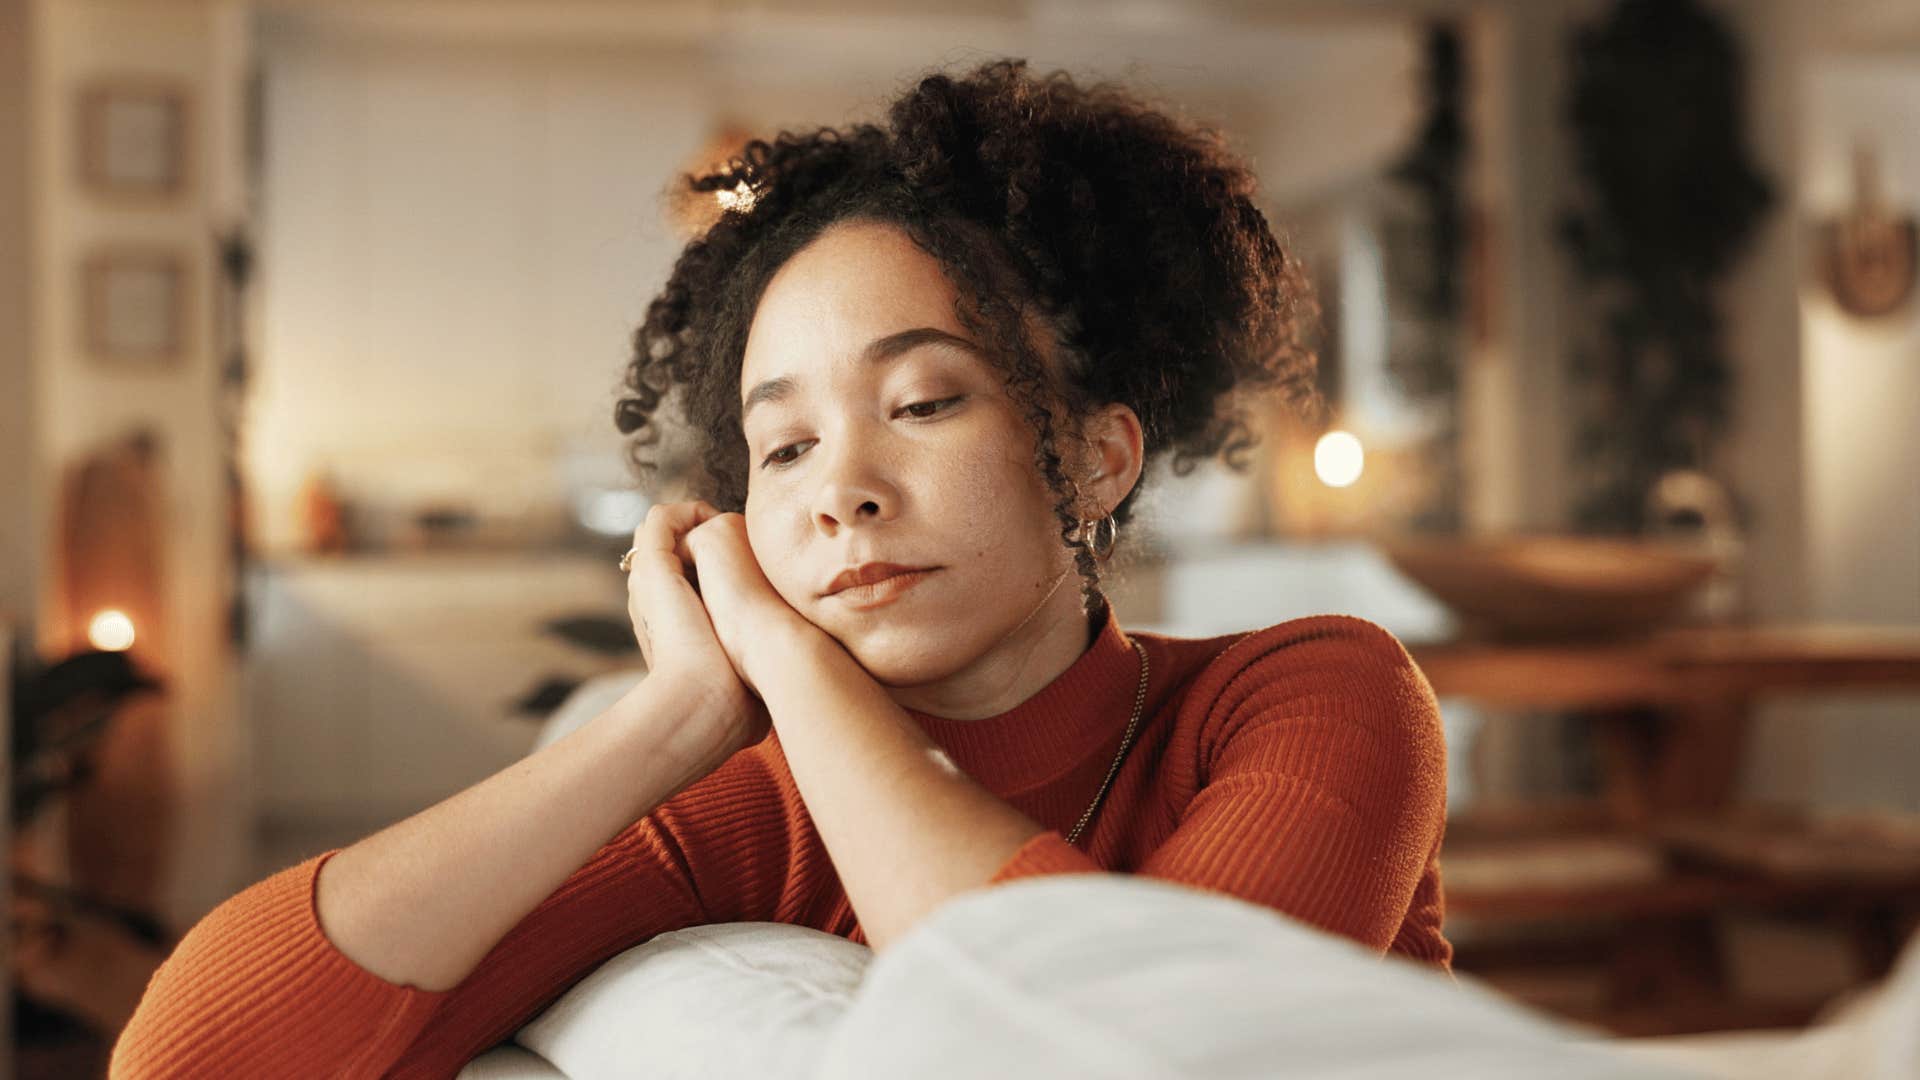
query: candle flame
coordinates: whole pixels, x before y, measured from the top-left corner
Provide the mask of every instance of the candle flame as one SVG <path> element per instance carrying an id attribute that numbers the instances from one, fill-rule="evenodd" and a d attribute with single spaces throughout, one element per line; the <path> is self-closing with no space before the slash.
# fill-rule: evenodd
<path id="1" fill-rule="evenodd" d="M 132 620 L 122 611 L 115 609 L 106 609 L 95 614 L 89 622 L 88 637 L 94 648 L 104 651 L 122 652 L 130 649 L 135 639 L 135 629 Z"/>

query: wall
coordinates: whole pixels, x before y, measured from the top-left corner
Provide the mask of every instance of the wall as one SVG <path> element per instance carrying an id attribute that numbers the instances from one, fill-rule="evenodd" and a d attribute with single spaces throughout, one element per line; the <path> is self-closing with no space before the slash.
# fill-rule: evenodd
<path id="1" fill-rule="evenodd" d="M 28 128 L 30 76 L 31 5 L 24 0 L 0 0 L 0 251 L 15 254 L 0 260 L 0 733 L 11 746 L 11 662 L 17 635 L 29 641 L 38 572 L 37 525 L 33 467 L 35 431 L 29 325 L 33 310 L 29 261 L 31 209 L 28 189 L 32 144 Z M 10 930 L 0 936 L 0 964 L 0 997 L 12 999 L 13 936 Z M 14 1037 L 12 1009 L 0 1018 L 0 1049 L 10 1060 Z M 10 773 L 0 773 L 0 800 L 12 804 Z M 0 822 L 0 844 L 11 850 L 14 832 L 8 824 Z M 0 883 L 0 901 L 11 905 L 10 883 Z M 13 1077 L 11 1061 L 0 1063 L 0 1079 Z M 11 763 L 11 756 L 0 752 L 0 760 Z"/>
<path id="2" fill-rule="evenodd" d="M 30 119 L 32 5 L 26 0 L 0 0 L 0 252 L 6 253 L 0 260 L 0 621 L 12 621 L 23 636 L 29 632 L 35 607 L 39 562 L 34 441 L 37 436 L 31 330 L 33 311 L 31 176 L 33 158 Z"/>
<path id="3" fill-rule="evenodd" d="M 1874 131 L 1894 191 L 1911 213 L 1920 210 L 1920 183 L 1910 119 L 1920 107 L 1913 74 L 1920 51 L 1920 7 L 1886 0 L 1843 0 L 1829 4 L 1767 0 L 1724 6 L 1749 45 L 1748 79 L 1755 151 L 1781 199 L 1729 294 L 1729 326 L 1741 379 L 1730 461 L 1759 513 L 1748 554 L 1749 606 L 1762 618 L 1920 626 L 1920 494 L 1911 465 L 1920 455 L 1913 308 L 1902 319 L 1872 327 L 1839 316 L 1812 280 L 1810 223 L 1835 209 L 1850 190 L 1845 173 L 1855 132 Z M 1829 807 L 1883 806 L 1920 812 L 1920 791 L 1910 781 L 1920 744 L 1911 720 L 1917 702 L 1911 694 L 1777 696 L 1759 704 L 1746 764 L 1745 791 L 1752 799 Z"/>
<path id="4" fill-rule="evenodd" d="M 40 581 L 39 649 L 50 655 L 62 645 L 59 631 L 66 619 L 50 580 L 56 492 L 63 471 L 88 451 L 140 424 L 152 427 L 162 438 L 168 511 L 165 536 L 168 621 L 165 638 L 173 644 L 171 745 L 183 802 L 177 823 L 176 886 L 167 906 L 176 923 L 189 923 L 227 894 L 244 856 L 245 819 L 242 732 L 234 720 L 232 662 L 224 643 L 224 604 L 230 573 L 225 552 L 227 511 L 214 404 L 216 367 L 212 349 L 211 233 L 230 219 L 239 194 L 231 168 L 240 71 L 244 63 L 244 9 L 231 3 L 138 3 L 101 0 L 42 0 L 34 6 L 32 92 L 35 245 L 28 263 L 36 291 L 32 341 L 35 369 L 37 527 L 50 574 Z M 78 90 L 94 78 L 121 75 L 155 76 L 179 81 L 193 96 L 192 178 L 185 200 L 163 208 L 108 205 L 79 191 L 74 181 Z M 102 369 L 88 362 L 80 345 L 79 266 L 93 245 L 125 241 L 161 243 L 185 255 L 190 268 L 187 354 L 177 371 L 135 374 Z"/>
<path id="5" fill-rule="evenodd" d="M 678 246 L 659 209 L 659 197 L 677 167 L 709 136 L 703 72 L 686 52 L 395 39 L 272 24 L 262 43 L 267 143 L 261 223 L 263 315 L 258 376 L 249 400 L 249 475 L 255 482 L 263 542 L 276 551 L 294 543 L 293 498 L 309 470 L 324 465 L 357 497 L 399 506 L 439 497 L 472 501 L 482 512 L 509 514 L 562 496 L 557 457 L 571 448 L 619 461 L 612 407 L 631 328 L 645 312 L 645 287 L 663 274 Z"/>
<path id="6" fill-rule="evenodd" d="M 1815 619 L 1920 628 L 1920 404 L 1920 295 L 1895 314 L 1867 321 L 1844 314 L 1816 282 L 1808 280 L 1801 336 L 1804 416 L 1809 613 Z M 1920 211 L 1920 48 L 1907 52 L 1823 53 L 1810 61 L 1806 86 L 1802 194 L 1797 217 L 1808 227 L 1853 201 L 1851 167 L 1855 138 L 1866 139 L 1879 154 L 1884 198 L 1911 220 Z M 1808 722 L 1818 725 L 1821 753 L 1810 765 L 1809 787 L 1820 802 L 1844 805 L 1892 805 L 1920 813 L 1920 786 L 1913 781 L 1920 754 L 1919 702 L 1911 696 L 1816 703 Z"/>
<path id="7" fill-rule="evenodd" d="M 1920 453 L 1920 296 L 1892 314 L 1868 320 L 1846 315 L 1818 283 L 1810 280 L 1804 296 L 1803 345 L 1807 467 L 1810 479 L 1807 519 L 1814 554 L 1808 579 L 1814 615 L 1898 624 L 1920 621 Z M 1906 55 L 1823 56 L 1813 63 L 1808 86 L 1802 217 L 1811 227 L 1853 204 L 1852 152 L 1858 139 L 1878 152 L 1884 199 L 1910 220 L 1920 215 L 1920 131 L 1913 123 L 1920 110 L 1920 50 Z"/>

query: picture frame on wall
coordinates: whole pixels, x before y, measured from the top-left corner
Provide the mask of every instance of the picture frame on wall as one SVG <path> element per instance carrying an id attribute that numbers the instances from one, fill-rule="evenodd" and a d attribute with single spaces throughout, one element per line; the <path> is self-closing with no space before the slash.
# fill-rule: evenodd
<path id="1" fill-rule="evenodd" d="M 166 370 L 178 366 L 184 353 L 188 286 L 186 261 L 178 253 L 163 248 L 115 248 L 95 252 L 85 260 L 82 277 L 82 333 L 86 353 L 95 363 L 128 369 Z"/>
<path id="2" fill-rule="evenodd" d="M 188 189 L 189 148 L 191 119 L 189 94 L 183 86 L 158 80 L 125 78 L 94 83 L 80 93 L 79 170 L 82 187 L 99 197 L 123 200 L 174 200 Z"/>

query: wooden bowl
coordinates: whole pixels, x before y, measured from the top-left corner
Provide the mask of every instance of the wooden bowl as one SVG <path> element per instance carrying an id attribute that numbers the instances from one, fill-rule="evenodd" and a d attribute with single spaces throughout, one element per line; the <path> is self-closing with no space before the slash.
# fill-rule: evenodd
<path id="1" fill-rule="evenodd" d="M 1664 541 L 1623 538 L 1519 534 L 1482 537 L 1395 537 L 1375 539 L 1375 544 L 1398 570 L 1427 590 L 1456 615 L 1467 630 L 1504 638 L 1524 637 L 1573 638 L 1621 636 L 1642 632 L 1676 619 L 1693 593 L 1713 574 L 1718 560 L 1696 549 Z"/>

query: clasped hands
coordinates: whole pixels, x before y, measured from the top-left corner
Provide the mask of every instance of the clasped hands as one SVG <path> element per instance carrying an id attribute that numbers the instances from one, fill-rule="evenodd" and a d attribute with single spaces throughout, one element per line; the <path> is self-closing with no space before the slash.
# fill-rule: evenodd
<path id="1" fill-rule="evenodd" d="M 824 631 L 803 617 L 775 590 L 750 547 L 744 516 L 722 512 L 704 501 L 655 504 L 635 533 L 635 551 L 628 576 L 629 612 L 649 673 L 680 680 L 730 701 L 742 685 L 756 699 L 774 664 L 802 654 L 814 640 L 831 641 Z M 756 701 L 741 704 L 758 710 L 760 724 L 766 723 L 763 704 Z M 747 735 L 754 742 L 765 729 Z"/>

